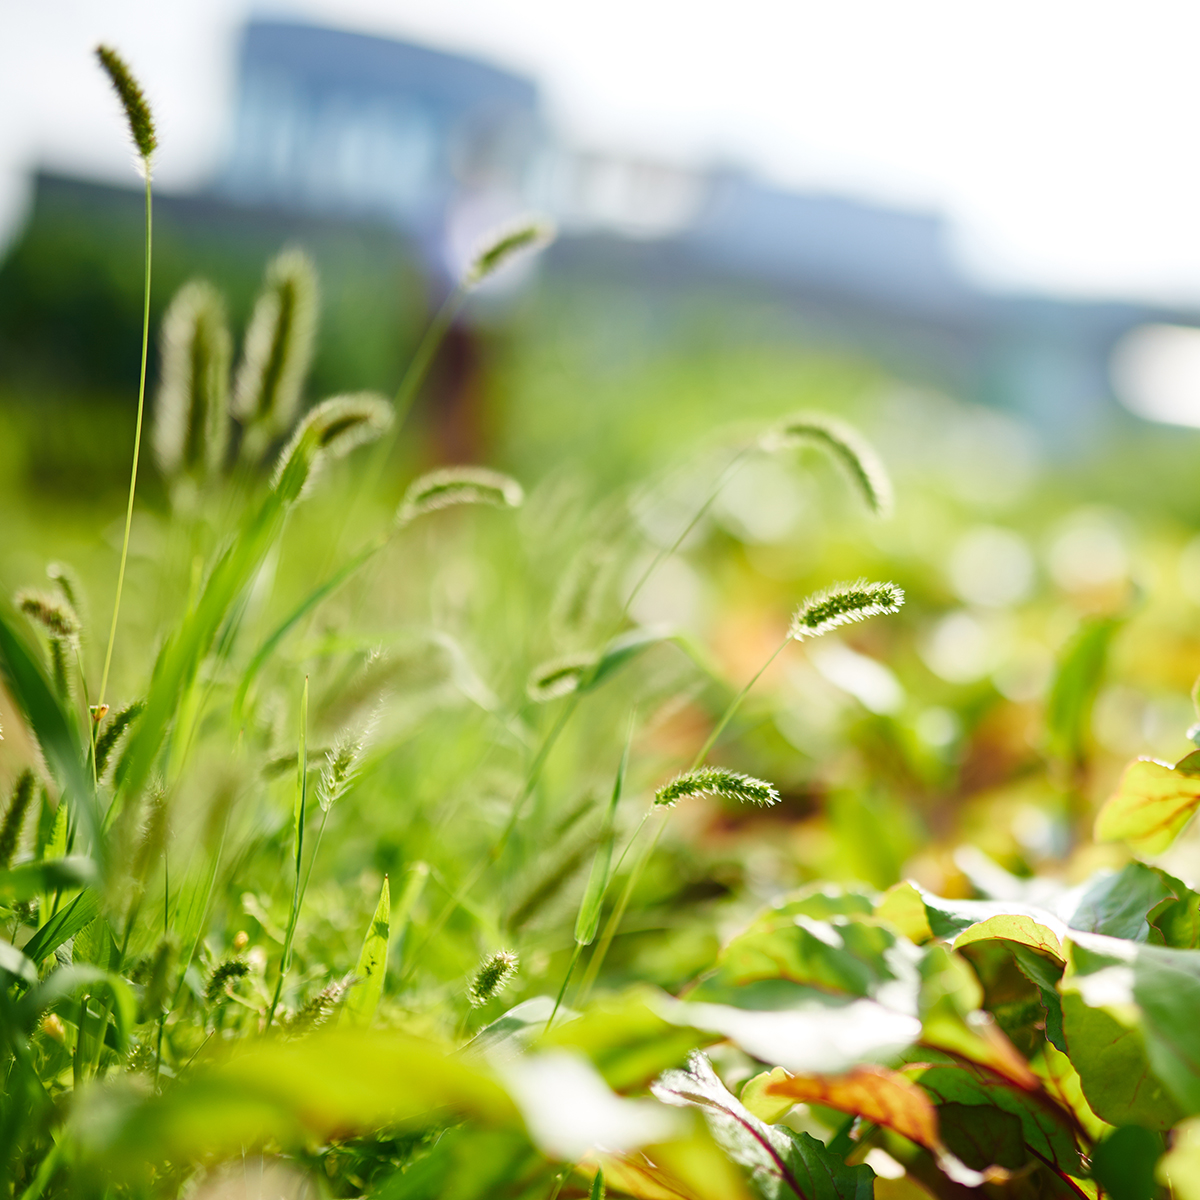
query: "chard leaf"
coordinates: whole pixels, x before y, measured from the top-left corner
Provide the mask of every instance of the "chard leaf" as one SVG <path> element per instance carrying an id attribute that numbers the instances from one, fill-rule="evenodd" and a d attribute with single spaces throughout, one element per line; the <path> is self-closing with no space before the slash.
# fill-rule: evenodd
<path id="1" fill-rule="evenodd" d="M 1071 1116 L 1048 1098 L 1017 1087 L 972 1064 L 954 1063 L 912 1069 L 911 1076 L 929 1095 L 941 1115 L 944 1106 L 952 1104 L 988 1110 L 981 1113 L 965 1114 L 956 1109 L 950 1112 L 964 1130 L 994 1129 L 996 1133 L 995 1148 L 997 1153 L 1007 1146 L 1012 1119 L 1019 1123 L 1020 1139 L 1037 1158 L 1064 1174 L 1081 1176 L 1083 1172 Z M 978 1170 L 990 1165 L 1012 1168 L 1019 1165 L 993 1158 L 990 1163 L 974 1161 L 962 1154 L 962 1147 L 944 1126 L 943 1135 L 949 1148 Z M 1007 1117 L 992 1117 L 997 1110 Z"/>
<path id="2" fill-rule="evenodd" d="M 1173 766 L 1153 759 L 1139 757 L 1126 768 L 1117 790 L 1105 803 L 1096 819 L 1095 835 L 1098 841 L 1124 841 L 1138 854 L 1157 855 L 1168 848 L 1200 806 L 1200 751 L 1194 751 Z"/>
<path id="3" fill-rule="evenodd" d="M 753 1183 L 766 1200 L 869 1200 L 873 1193 L 874 1172 L 867 1165 L 849 1166 L 808 1133 L 796 1133 L 785 1127 L 768 1125 L 757 1118 L 726 1089 L 704 1054 L 696 1052 L 689 1056 L 687 1070 L 668 1070 L 650 1088 L 660 1101 L 677 1106 L 695 1106 L 701 1110 L 716 1141 L 730 1158 L 750 1172 Z"/>

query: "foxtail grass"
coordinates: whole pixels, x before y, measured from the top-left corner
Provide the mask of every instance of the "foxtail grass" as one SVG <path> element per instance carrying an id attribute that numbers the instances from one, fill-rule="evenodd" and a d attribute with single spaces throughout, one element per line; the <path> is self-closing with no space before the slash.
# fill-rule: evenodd
<path id="1" fill-rule="evenodd" d="M 96 53 L 123 105 L 130 133 L 138 152 L 145 185 L 145 233 L 142 342 L 134 445 L 121 555 L 112 618 L 97 701 L 98 706 L 104 706 L 113 655 L 126 570 L 142 438 L 149 339 L 150 299 L 152 259 L 152 159 L 157 143 L 152 113 L 141 88 L 118 53 L 109 47 L 99 46 Z"/>

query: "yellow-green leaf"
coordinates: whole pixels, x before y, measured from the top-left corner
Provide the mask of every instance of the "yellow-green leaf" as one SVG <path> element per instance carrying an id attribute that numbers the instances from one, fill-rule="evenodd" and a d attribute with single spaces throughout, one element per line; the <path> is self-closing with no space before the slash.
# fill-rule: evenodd
<path id="1" fill-rule="evenodd" d="M 1200 806 L 1200 751 L 1195 751 L 1173 766 L 1153 759 L 1139 758 L 1127 767 L 1116 792 L 1106 801 L 1096 820 L 1095 835 L 1101 841 L 1125 841 L 1138 853 L 1154 855 L 1167 849 Z"/>

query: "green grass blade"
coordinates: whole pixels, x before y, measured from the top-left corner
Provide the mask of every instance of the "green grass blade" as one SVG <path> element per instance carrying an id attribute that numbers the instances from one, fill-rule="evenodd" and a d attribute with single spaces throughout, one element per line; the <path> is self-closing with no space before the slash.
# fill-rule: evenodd
<path id="1" fill-rule="evenodd" d="M 358 981 L 348 995 L 343 1011 L 346 1019 L 353 1025 L 366 1026 L 370 1024 L 380 1001 L 387 963 L 390 928 L 390 894 L 388 877 L 385 876 L 378 904 L 366 935 L 355 970 Z"/>
<path id="2" fill-rule="evenodd" d="M 100 912 L 99 898 L 94 890 L 90 888 L 80 893 L 73 901 L 60 911 L 38 930 L 22 949 L 33 962 L 40 962 L 97 917 Z"/>
<path id="3" fill-rule="evenodd" d="M 74 811 L 83 826 L 83 831 L 98 855 L 104 852 L 97 839 L 99 828 L 94 791 L 88 770 L 85 743 L 74 714 L 64 706 L 40 662 L 39 657 L 19 628 L 16 618 L 6 605 L 0 608 L 0 676 L 38 743 L 49 767 L 64 795 L 72 797 Z"/>
<path id="4" fill-rule="evenodd" d="M 365 548 L 330 578 L 310 593 L 266 639 L 250 661 L 243 675 L 233 705 L 235 723 L 240 722 L 246 698 L 250 688 L 261 669 L 290 631 L 307 615 L 336 590 L 385 545 L 385 540 L 379 540 Z"/>
<path id="5" fill-rule="evenodd" d="M 6 903 L 26 901 L 38 895 L 61 889 L 73 889 L 85 887 L 95 882 L 97 877 L 96 867 L 93 861 L 81 855 L 44 861 L 23 863 L 12 869 L 0 872 L 0 895 Z"/>
<path id="6" fill-rule="evenodd" d="M 614 784 L 612 793 L 581 905 L 577 917 L 574 934 L 576 943 L 581 946 L 590 945 L 596 936 L 601 912 L 610 877 L 615 835 L 614 831 L 615 815 L 622 795 L 632 739 L 632 721 Z"/>
<path id="7" fill-rule="evenodd" d="M 289 504 L 280 490 L 272 490 L 217 561 L 196 607 L 188 614 L 163 646 L 156 662 L 143 716 L 131 739 L 127 752 L 129 767 L 121 786 L 125 794 L 137 794 L 149 777 L 177 711 L 181 695 L 191 685 L 202 662 L 235 603 L 250 582 L 282 530 Z"/>

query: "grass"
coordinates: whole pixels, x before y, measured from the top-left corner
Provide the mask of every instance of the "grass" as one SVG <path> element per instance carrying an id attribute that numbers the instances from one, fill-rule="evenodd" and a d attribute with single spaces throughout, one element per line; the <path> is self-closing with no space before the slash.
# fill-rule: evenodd
<path id="1" fill-rule="evenodd" d="M 732 352 L 711 372 L 703 351 L 579 378 L 567 400 L 518 386 L 558 343 L 517 342 L 497 371 L 512 396 L 499 471 L 468 465 L 417 473 L 404 417 L 447 320 L 437 314 L 395 401 L 358 391 L 308 405 L 301 346 L 278 291 L 297 256 L 269 266 L 247 367 L 202 348 L 237 344 L 219 303 L 177 307 L 150 418 L 171 421 L 149 490 L 71 510 L 22 492 L 1 572 L 22 603 L 0 609 L 0 774 L 8 788 L 0 830 L 0 1067 L 0 1189 L 9 1197 L 215 1195 L 259 1185 L 297 1196 L 456 1197 L 956 1197 L 965 1185 L 1002 1196 L 1104 1194 L 1124 1199 L 1128 1171 L 1191 1196 L 1200 1053 L 1190 1015 L 1200 998 L 1193 836 L 1183 828 L 1200 803 L 1186 695 L 1200 667 L 1194 542 L 1178 514 L 1140 509 L 1141 529 L 1059 471 L 1006 494 L 1015 464 L 988 455 L 1020 439 L 1002 419 L 936 397 L 881 393 L 873 371 L 781 351 Z M 478 274 L 524 239 L 504 230 L 449 303 L 463 305 Z M 104 619 L 114 583 L 124 597 L 107 643 Z M 881 456 L 841 419 L 853 406 Z M 232 419 L 230 378 L 246 380 Z M 1168 761 L 1123 765 L 1146 749 Z"/>

